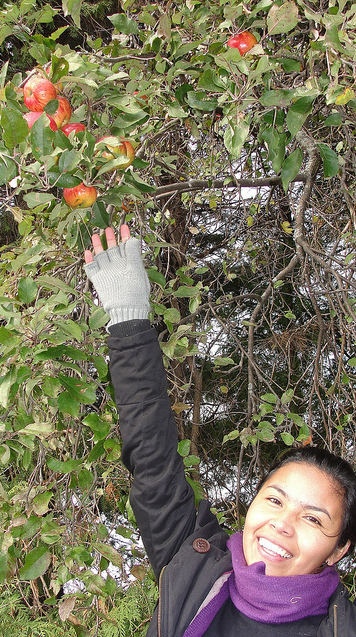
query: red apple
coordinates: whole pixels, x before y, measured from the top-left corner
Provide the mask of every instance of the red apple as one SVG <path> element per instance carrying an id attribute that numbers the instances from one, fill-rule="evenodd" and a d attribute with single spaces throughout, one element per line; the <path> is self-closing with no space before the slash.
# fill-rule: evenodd
<path id="1" fill-rule="evenodd" d="M 115 146 L 107 145 L 107 151 L 103 151 L 101 154 L 105 159 L 110 160 L 114 159 L 119 156 L 122 155 L 126 156 L 127 160 L 118 167 L 118 170 L 124 169 L 128 167 L 133 161 L 135 157 L 135 152 L 131 142 L 120 137 L 121 144 Z M 109 136 L 104 136 L 97 141 L 105 141 Z"/>
<path id="2" fill-rule="evenodd" d="M 55 99 L 57 94 L 55 86 L 48 80 L 39 75 L 34 75 L 26 82 L 23 88 L 25 106 L 31 111 L 38 112 L 43 110 L 46 105 L 50 100 Z"/>
<path id="3" fill-rule="evenodd" d="M 238 49 L 241 55 L 243 55 L 247 52 L 254 46 L 257 44 L 257 40 L 255 36 L 251 33 L 247 31 L 243 31 L 233 36 L 231 36 L 227 43 L 227 46 Z"/>
<path id="4" fill-rule="evenodd" d="M 95 201 L 97 197 L 97 192 L 94 186 L 88 187 L 83 182 L 76 187 L 70 188 L 65 188 L 63 191 L 63 196 L 67 204 L 72 208 L 86 208 L 92 206 Z"/>
<path id="5" fill-rule="evenodd" d="M 69 101 L 65 98 L 60 96 L 55 96 L 59 103 L 58 108 L 52 116 L 56 123 L 58 128 L 60 128 L 68 123 L 70 119 L 72 113 L 71 108 Z"/>
<path id="6" fill-rule="evenodd" d="M 74 123 L 68 123 L 61 127 L 61 131 L 67 136 L 73 131 L 76 133 L 81 131 L 85 131 L 85 128 L 84 124 L 80 123 L 76 123 L 72 122 Z"/>
<path id="7" fill-rule="evenodd" d="M 30 130 L 31 130 L 32 127 L 34 123 L 45 112 L 43 111 L 38 111 L 36 112 L 30 112 L 23 115 L 24 119 L 26 120 Z M 57 130 L 57 126 L 53 118 L 46 113 L 45 113 L 48 119 L 49 119 L 50 125 L 51 130 L 55 131 Z"/>

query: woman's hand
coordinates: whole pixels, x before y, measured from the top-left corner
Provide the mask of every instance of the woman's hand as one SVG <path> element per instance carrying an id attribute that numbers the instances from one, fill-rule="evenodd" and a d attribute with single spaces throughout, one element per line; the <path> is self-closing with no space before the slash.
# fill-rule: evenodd
<path id="1" fill-rule="evenodd" d="M 137 239 L 130 237 L 130 231 L 128 225 L 122 225 L 121 230 L 121 241 L 118 245 L 113 229 L 108 227 L 105 231 L 108 248 L 104 250 L 99 235 L 95 234 L 92 237 L 94 256 L 90 250 L 85 250 L 85 270 L 88 277 L 95 287 L 105 310 L 110 316 L 109 326 L 125 321 L 136 319 L 147 319 L 150 308 L 149 301 L 150 286 L 146 272 L 144 268 L 141 256 L 140 243 Z"/>
<path id="2" fill-rule="evenodd" d="M 105 229 L 105 234 L 107 242 L 108 249 L 117 245 L 117 243 L 114 231 L 110 226 Z M 104 251 L 101 240 L 98 234 L 92 234 L 92 242 L 95 256 L 100 253 Z M 130 230 L 128 225 L 125 224 L 120 227 L 120 233 L 122 242 L 126 242 L 130 237 Z M 93 253 L 89 250 L 85 250 L 84 255 L 86 265 L 87 264 L 93 262 Z"/>

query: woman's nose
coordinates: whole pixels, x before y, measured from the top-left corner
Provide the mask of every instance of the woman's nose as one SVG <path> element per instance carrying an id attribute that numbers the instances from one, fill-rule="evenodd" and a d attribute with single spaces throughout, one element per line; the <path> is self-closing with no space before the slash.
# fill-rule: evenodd
<path id="1" fill-rule="evenodd" d="M 279 533 L 286 535 L 291 536 L 293 535 L 294 531 L 293 517 L 291 513 L 286 511 L 282 511 L 273 518 L 270 522 L 271 527 L 275 529 Z"/>

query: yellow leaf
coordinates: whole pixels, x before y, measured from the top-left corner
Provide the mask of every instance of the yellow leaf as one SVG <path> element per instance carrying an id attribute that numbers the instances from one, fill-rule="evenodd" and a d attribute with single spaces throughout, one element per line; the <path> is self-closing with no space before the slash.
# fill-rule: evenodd
<path id="1" fill-rule="evenodd" d="M 355 94 L 353 90 L 348 87 L 349 88 L 346 88 L 343 94 L 338 96 L 335 103 L 338 105 L 344 105 L 346 104 L 355 97 Z"/>

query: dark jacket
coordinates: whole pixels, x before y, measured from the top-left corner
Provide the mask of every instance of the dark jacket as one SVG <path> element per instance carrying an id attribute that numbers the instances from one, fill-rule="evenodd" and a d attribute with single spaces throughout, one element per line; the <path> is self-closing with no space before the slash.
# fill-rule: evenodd
<path id="1" fill-rule="evenodd" d="M 167 392 L 167 382 L 160 349 L 155 330 L 151 329 L 125 338 L 109 338 L 111 373 L 119 415 L 119 424 L 123 440 L 122 461 L 134 476 L 130 499 L 148 556 L 159 583 L 160 597 L 146 637 L 181 637 L 215 582 L 224 573 L 232 569 L 230 553 L 226 547 L 228 536 L 220 526 L 207 501 L 202 501 L 196 513 L 193 491 L 185 479 L 183 463 L 177 452 L 177 431 Z M 356 606 L 348 600 L 346 590 L 341 584 L 330 600 L 329 616 L 323 620 L 316 637 L 356 637 Z"/>

